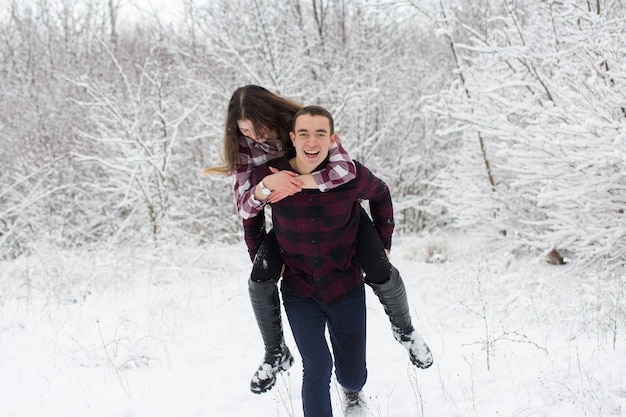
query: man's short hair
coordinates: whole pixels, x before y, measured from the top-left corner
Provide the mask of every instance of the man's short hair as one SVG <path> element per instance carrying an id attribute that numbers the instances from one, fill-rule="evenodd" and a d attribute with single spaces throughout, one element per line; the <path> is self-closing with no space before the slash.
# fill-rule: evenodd
<path id="1" fill-rule="evenodd" d="M 292 132 L 295 132 L 295 127 L 297 118 L 302 115 L 321 116 L 325 117 L 329 120 L 330 130 L 329 134 L 331 135 L 334 134 L 334 120 L 330 112 L 321 106 L 312 105 L 310 106 L 305 106 L 295 114 L 292 120 Z"/>

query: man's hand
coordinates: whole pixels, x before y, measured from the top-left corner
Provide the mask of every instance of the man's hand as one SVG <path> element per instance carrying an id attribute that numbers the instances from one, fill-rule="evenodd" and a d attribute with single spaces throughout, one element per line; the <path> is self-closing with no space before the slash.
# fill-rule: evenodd
<path id="1" fill-rule="evenodd" d="M 271 175 L 266 176 L 263 180 L 264 185 L 273 191 L 271 193 L 267 199 L 267 202 L 272 203 L 277 202 L 302 190 L 304 183 L 298 178 L 299 176 L 297 173 L 287 170 L 280 171 L 274 167 L 270 167 Z"/>

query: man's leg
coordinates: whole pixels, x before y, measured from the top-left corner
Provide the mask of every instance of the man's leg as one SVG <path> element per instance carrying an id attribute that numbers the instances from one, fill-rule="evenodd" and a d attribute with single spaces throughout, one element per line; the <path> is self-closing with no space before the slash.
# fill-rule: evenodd
<path id="1" fill-rule="evenodd" d="M 345 416 L 362 416 L 366 414 L 367 406 L 361 390 L 367 380 L 366 355 L 366 313 L 364 287 L 363 284 L 352 290 L 348 296 L 336 304 L 328 307 L 329 322 L 328 326 L 334 353 L 337 380 L 343 389 L 342 398 Z"/>
<path id="2" fill-rule="evenodd" d="M 295 295 L 289 286 L 283 282 L 281 288 L 285 309 L 294 338 L 303 360 L 303 380 L 302 393 L 304 417 L 332 417 L 332 411 L 330 397 L 330 380 L 332 369 L 332 358 L 325 337 L 325 331 L 327 320 L 322 301 L 318 295 L 310 299 L 304 300 Z"/>
<path id="3" fill-rule="evenodd" d="M 336 374 L 339 384 L 348 391 L 359 392 L 367 380 L 366 355 L 366 310 L 364 285 L 360 284 L 357 288 L 353 289 L 345 298 L 327 308 L 328 324 L 335 360 Z"/>

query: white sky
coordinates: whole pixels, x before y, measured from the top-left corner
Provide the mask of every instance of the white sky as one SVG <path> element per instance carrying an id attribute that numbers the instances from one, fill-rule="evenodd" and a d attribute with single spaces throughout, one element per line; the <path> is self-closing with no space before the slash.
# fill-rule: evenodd
<path id="1" fill-rule="evenodd" d="M 145 14 L 157 14 L 161 21 L 168 22 L 173 21 L 182 16 L 184 8 L 183 0 L 114 0 L 119 8 L 119 12 L 118 19 L 125 20 L 131 18 L 135 18 L 140 15 L 139 10 Z M 85 4 L 92 3 L 108 10 L 109 4 L 109 0 L 77 0 L 79 1 L 69 3 L 74 7 L 78 7 Z M 4 0 L 0 2 L 0 16 L 6 16 L 10 9 L 12 1 Z M 39 4 L 44 0 L 17 0 L 18 6 L 26 7 L 30 6 L 33 7 Z M 47 7 L 53 7 L 72 0 L 45 0 L 44 4 Z"/>

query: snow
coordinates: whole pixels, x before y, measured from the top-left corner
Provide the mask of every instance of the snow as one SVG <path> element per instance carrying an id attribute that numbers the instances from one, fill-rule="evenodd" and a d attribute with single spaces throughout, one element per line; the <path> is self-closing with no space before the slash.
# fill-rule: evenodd
<path id="1" fill-rule="evenodd" d="M 92 417 L 301 416 L 301 361 L 286 322 L 286 341 L 297 361 L 268 394 L 256 395 L 249 392 L 249 381 L 263 356 L 262 345 L 249 303 L 246 280 L 251 266 L 243 243 L 217 244 L 206 247 L 118 248 L 64 251 L 42 245 L 34 255 L 0 263 L 0 416 L 11 417 Z M 626 415 L 626 342 L 622 328 L 606 319 L 623 313 L 623 277 L 611 283 L 578 273 L 571 265 L 556 266 L 507 254 L 474 236 L 402 236 L 395 238 L 392 259 L 406 282 L 414 323 L 433 351 L 435 364 L 425 371 L 411 366 L 406 351 L 393 337 L 389 323 L 373 292 L 368 289 L 368 382 L 365 388 L 372 416 L 469 416 L 564 417 Z M 332 383 L 335 416 L 341 416 L 338 388 Z"/>

